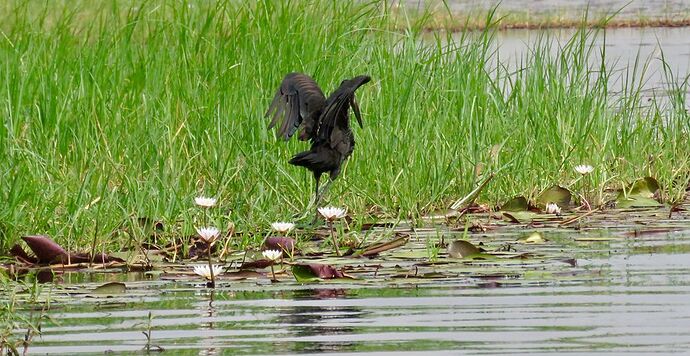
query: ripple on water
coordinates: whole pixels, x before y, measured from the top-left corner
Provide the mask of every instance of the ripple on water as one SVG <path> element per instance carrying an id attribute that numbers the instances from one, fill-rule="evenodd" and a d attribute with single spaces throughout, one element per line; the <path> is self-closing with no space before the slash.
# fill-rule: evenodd
<path id="1" fill-rule="evenodd" d="M 361 282 L 302 286 L 291 282 L 270 285 L 249 281 L 226 284 L 214 294 L 214 303 L 209 303 L 210 294 L 187 283 L 156 284 L 152 295 L 134 298 L 121 306 L 109 306 L 85 299 L 57 309 L 50 314 L 59 324 L 44 324 L 42 337 L 36 339 L 30 350 L 35 353 L 73 354 L 111 351 L 134 352 L 144 348 L 149 310 L 152 314 L 152 343 L 177 352 L 212 354 L 222 352 L 254 354 L 308 352 L 388 352 L 398 350 L 413 352 L 432 352 L 458 350 L 469 353 L 531 353 L 658 352 L 663 353 L 686 352 L 690 343 L 690 269 L 689 234 L 676 232 L 635 238 L 605 231 L 610 241 L 576 242 L 572 234 L 552 235 L 550 244 L 531 248 L 550 251 L 559 246 L 564 250 L 576 250 L 578 266 L 548 264 L 533 266 L 547 270 L 569 268 L 584 272 L 580 278 L 533 283 L 527 273 L 506 284 L 498 284 L 496 288 L 479 288 L 479 283 L 464 281 L 462 277 L 445 281 L 387 287 L 385 279 L 376 284 Z M 522 232 L 501 235 L 495 243 L 504 243 Z M 597 234 L 588 230 L 588 237 Z"/>

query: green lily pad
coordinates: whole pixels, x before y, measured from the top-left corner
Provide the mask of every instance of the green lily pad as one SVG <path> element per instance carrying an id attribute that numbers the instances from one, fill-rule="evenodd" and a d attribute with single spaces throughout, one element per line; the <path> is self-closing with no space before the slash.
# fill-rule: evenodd
<path id="1" fill-rule="evenodd" d="M 428 257 L 428 251 L 421 249 L 407 249 L 405 250 L 397 250 L 392 252 L 389 256 L 396 259 L 424 259 Z"/>
<path id="2" fill-rule="evenodd" d="M 503 204 L 500 210 L 512 212 L 527 211 L 529 207 L 528 202 L 526 198 L 522 196 L 517 196 Z"/>
<path id="3" fill-rule="evenodd" d="M 113 295 L 124 294 L 126 291 L 126 286 L 124 283 L 116 282 L 111 282 L 98 286 L 95 290 L 94 288 L 93 294 L 98 295 Z"/>
<path id="4" fill-rule="evenodd" d="M 571 192 L 567 189 L 557 185 L 555 185 L 545 190 L 537 197 L 536 202 L 541 208 L 545 207 L 549 203 L 554 203 L 561 207 L 566 207 L 570 204 L 572 195 Z"/>
<path id="5" fill-rule="evenodd" d="M 309 267 L 302 265 L 293 265 L 291 271 L 297 282 L 302 283 L 308 283 L 317 282 L 321 280 Z"/>
<path id="6" fill-rule="evenodd" d="M 651 198 L 641 197 L 630 197 L 630 196 L 626 198 L 624 197 L 617 199 L 617 204 L 619 208 L 639 208 L 654 207 L 658 207 L 662 205 L 662 204 L 655 200 Z"/>
<path id="7" fill-rule="evenodd" d="M 663 205 L 654 199 L 654 195 L 660 188 L 658 182 L 653 177 L 645 177 L 640 179 L 639 179 L 626 189 L 620 191 L 616 200 L 617 204 L 619 208 L 633 208 L 658 207 Z"/>
<path id="8" fill-rule="evenodd" d="M 502 212 L 504 219 L 510 222 L 515 223 L 520 223 L 531 220 L 539 215 L 535 213 L 530 211 L 518 211 L 514 212 Z"/>
<path id="9" fill-rule="evenodd" d="M 660 189 L 660 187 L 656 179 L 648 176 L 643 178 L 639 179 L 635 182 L 633 184 L 630 190 L 630 195 L 640 195 L 649 197 L 653 197 L 656 192 Z"/>
<path id="10" fill-rule="evenodd" d="M 598 242 L 613 241 L 621 238 L 609 237 L 579 237 L 574 239 L 574 241 L 583 242 Z"/>
<path id="11" fill-rule="evenodd" d="M 521 237 L 516 240 L 520 243 L 531 244 L 540 244 L 545 243 L 546 240 L 541 233 L 537 232 L 534 232 L 526 236 Z"/>
<path id="12" fill-rule="evenodd" d="M 449 244 L 447 249 L 450 257 L 455 258 L 464 258 L 475 255 L 479 254 L 483 251 L 471 243 L 467 241 L 463 240 L 455 240 Z"/>

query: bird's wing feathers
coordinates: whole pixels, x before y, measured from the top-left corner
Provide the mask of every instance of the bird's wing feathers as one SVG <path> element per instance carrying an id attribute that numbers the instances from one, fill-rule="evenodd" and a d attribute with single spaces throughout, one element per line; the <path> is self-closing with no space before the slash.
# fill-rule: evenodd
<path id="1" fill-rule="evenodd" d="M 355 91 L 362 85 L 370 80 L 370 77 L 362 76 L 344 81 L 338 89 L 330 95 L 326 102 L 326 106 L 320 120 L 321 121 L 318 134 L 319 139 L 329 142 L 331 147 L 346 156 L 350 155 L 354 147 L 354 138 L 349 126 L 349 108 L 352 107 L 356 117 L 361 126 L 361 114 L 354 98 Z"/>
<path id="2" fill-rule="evenodd" d="M 355 116 L 360 127 L 361 128 L 363 128 L 363 124 L 362 122 L 360 109 L 355 97 L 353 96 L 350 105 L 353 110 Z"/>
<path id="3" fill-rule="evenodd" d="M 311 77 L 301 73 L 291 73 L 285 76 L 270 105 L 268 110 L 264 116 L 273 118 L 267 128 L 272 129 L 280 120 L 280 124 L 277 132 L 278 136 L 287 140 L 293 135 L 304 120 L 316 120 L 320 114 L 320 111 L 326 103 L 326 99 L 318 85 Z M 314 122 L 309 124 L 314 127 Z"/>

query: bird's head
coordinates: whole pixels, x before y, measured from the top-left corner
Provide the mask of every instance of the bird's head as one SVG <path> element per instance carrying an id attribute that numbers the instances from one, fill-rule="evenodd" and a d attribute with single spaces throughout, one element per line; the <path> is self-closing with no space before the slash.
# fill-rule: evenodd
<path id="1" fill-rule="evenodd" d="M 371 77 L 367 75 L 360 75 L 355 77 L 348 80 L 344 80 L 341 84 L 341 86 L 346 83 L 350 87 L 352 87 L 354 91 L 355 90 L 361 86 L 371 81 Z"/>

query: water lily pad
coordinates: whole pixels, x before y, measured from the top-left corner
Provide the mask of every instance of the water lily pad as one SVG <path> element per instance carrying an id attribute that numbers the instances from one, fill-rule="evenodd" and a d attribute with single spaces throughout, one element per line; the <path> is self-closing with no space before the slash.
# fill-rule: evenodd
<path id="1" fill-rule="evenodd" d="M 343 273 L 332 266 L 324 264 L 310 263 L 312 264 L 296 264 L 292 266 L 292 273 L 296 280 L 301 283 L 319 281 L 323 279 L 344 278 L 345 276 Z"/>
<path id="2" fill-rule="evenodd" d="M 647 176 L 647 177 L 642 178 L 633 183 L 630 192 L 631 195 L 641 195 L 649 197 L 653 197 L 656 192 L 660 189 L 660 187 L 656 179 L 652 177 Z"/>
<path id="3" fill-rule="evenodd" d="M 617 200 L 617 206 L 620 208 L 639 208 L 658 207 L 663 205 L 652 198 L 637 196 L 619 197 Z"/>
<path id="4" fill-rule="evenodd" d="M 22 238 L 37 257 L 39 263 L 63 262 L 67 261 L 67 252 L 58 244 L 49 237 L 44 235 L 35 235 L 33 236 L 22 236 Z"/>
<path id="5" fill-rule="evenodd" d="M 656 207 L 663 205 L 654 199 L 655 194 L 660 188 L 658 182 L 653 177 L 646 177 L 639 179 L 626 189 L 620 191 L 616 200 L 618 208 L 633 208 Z"/>
<path id="6" fill-rule="evenodd" d="M 409 235 L 405 234 L 401 234 L 401 236 L 391 241 L 384 242 L 371 245 L 366 247 L 361 253 L 362 256 L 371 256 L 376 255 L 382 252 L 394 249 L 405 245 L 409 240 Z"/>
<path id="7" fill-rule="evenodd" d="M 273 261 L 264 258 L 253 261 L 248 261 L 243 263 L 240 267 L 241 270 L 255 268 L 266 268 L 272 265 Z"/>
<path id="8" fill-rule="evenodd" d="M 521 237 L 516 240 L 520 243 L 531 244 L 541 244 L 546 242 L 546 240 L 541 233 L 537 232 L 534 232 L 526 236 Z"/>
<path id="9" fill-rule="evenodd" d="M 295 251 L 295 240 L 292 238 L 286 237 L 272 236 L 265 239 L 264 248 L 268 249 L 282 251 L 286 253 L 291 254 Z"/>
<path id="10" fill-rule="evenodd" d="M 527 211 L 529 207 L 528 202 L 526 198 L 522 196 L 517 196 L 503 204 L 503 206 L 501 206 L 501 210 L 505 211 L 514 212 L 523 211 Z"/>
<path id="11" fill-rule="evenodd" d="M 116 282 L 109 282 L 111 283 L 106 283 L 94 289 L 93 294 L 98 295 L 113 295 L 122 294 L 126 293 L 126 286 L 124 283 Z"/>
<path id="12" fill-rule="evenodd" d="M 570 191 L 567 189 L 557 185 L 555 185 L 545 190 L 538 196 L 536 200 L 538 205 L 543 208 L 549 203 L 554 203 L 561 207 L 566 207 L 570 204 L 572 195 Z"/>
<path id="13" fill-rule="evenodd" d="M 463 240 L 455 240 L 449 244 L 447 250 L 450 257 L 455 258 L 464 258 L 479 254 L 484 251 L 471 243 L 467 241 Z"/>
<path id="14" fill-rule="evenodd" d="M 529 211 L 515 211 L 513 212 L 502 212 L 502 214 L 505 220 L 514 223 L 521 223 L 528 220 L 534 219 L 537 215 L 536 213 Z"/>
<path id="15" fill-rule="evenodd" d="M 574 239 L 574 241 L 583 242 L 600 242 L 611 241 L 616 240 L 621 238 L 609 237 L 578 237 Z"/>

